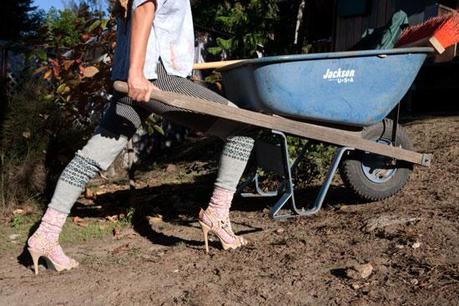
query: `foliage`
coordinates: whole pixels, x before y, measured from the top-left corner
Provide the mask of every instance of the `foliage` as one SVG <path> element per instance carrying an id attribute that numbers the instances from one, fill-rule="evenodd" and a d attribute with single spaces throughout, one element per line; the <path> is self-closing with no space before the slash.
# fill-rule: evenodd
<path id="1" fill-rule="evenodd" d="M 37 43 L 22 51 L 26 54 L 26 68 L 18 85 L 20 91 L 7 98 L 1 124 L 1 145 L 0 150 L 1 164 L 0 191 L 2 195 L 0 208 L 6 209 L 15 204 L 43 194 L 48 186 L 52 185 L 62 167 L 93 131 L 107 100 L 111 84 L 109 79 L 111 59 L 113 54 L 114 24 L 113 19 L 104 17 L 102 13 L 90 10 L 87 5 L 82 4 L 75 10 L 50 10 L 41 26 L 37 31 L 40 38 Z"/>
<path id="2" fill-rule="evenodd" d="M 46 179 L 44 172 L 44 162 L 49 139 L 51 135 L 55 119 L 47 114 L 55 115 L 59 114 L 41 95 L 41 84 L 35 79 L 22 84 L 22 90 L 10 97 L 6 114 L 2 124 L 0 139 L 0 191 L 1 195 L 0 210 L 7 210 L 18 202 L 23 202 L 43 192 Z"/>
<path id="3" fill-rule="evenodd" d="M 231 1 L 226 0 L 220 1 L 205 0 L 201 1 L 197 1 L 193 8 L 194 12 L 194 16 L 196 24 L 201 25 L 208 29 L 218 28 L 219 35 L 216 39 L 216 46 L 207 49 L 211 54 L 216 55 L 224 53 L 230 57 L 241 58 L 252 57 L 255 51 L 257 43 L 266 44 L 272 37 L 271 31 L 277 19 L 278 13 L 278 9 L 277 0 L 253 0 Z M 220 34 L 226 33 L 225 36 Z"/>
<path id="4" fill-rule="evenodd" d="M 290 158 L 289 162 L 291 167 L 300 154 L 303 154 L 292 174 L 295 185 L 297 189 L 305 188 L 308 185 L 322 179 L 325 175 L 328 169 L 335 152 L 335 147 L 310 140 L 306 140 L 291 136 L 287 136 L 288 151 Z M 246 174 L 254 173 L 255 169 L 262 187 L 266 191 L 271 191 L 279 188 L 278 183 L 285 178 L 279 176 L 279 174 L 274 171 L 258 168 L 254 169 L 252 164 L 247 170 Z M 279 137 L 273 137 L 272 133 L 268 131 L 261 131 L 256 137 L 256 139 L 265 143 L 278 146 L 283 139 Z"/>
<path id="5" fill-rule="evenodd" d="M 78 27 L 79 19 L 77 13 L 71 10 L 66 10 L 60 11 L 52 7 L 47 14 L 45 22 L 46 38 L 47 42 L 52 46 L 57 47 L 71 48 L 77 45 L 80 41 L 80 34 L 77 29 Z"/>
<path id="6" fill-rule="evenodd" d="M 35 48 L 31 56 L 31 61 L 37 61 L 39 67 L 34 71 L 34 75 L 39 75 L 48 81 L 48 92 L 47 99 L 53 101 L 62 111 L 66 116 L 68 124 L 74 126 L 79 124 L 86 127 L 96 122 L 107 100 L 107 96 L 111 89 L 110 74 L 110 67 L 113 55 L 114 29 L 115 24 L 113 18 L 105 18 L 103 14 L 99 12 L 90 11 L 87 5 L 83 4 L 76 10 L 67 9 L 62 11 L 49 10 L 43 30 L 43 43 Z"/>
<path id="7" fill-rule="evenodd" d="M 296 185 L 303 185 L 310 184 L 315 179 L 321 179 L 326 173 L 328 167 L 335 152 L 335 147 L 308 140 L 302 140 L 296 137 L 288 137 L 289 153 L 290 156 L 295 157 L 304 149 L 304 155 L 299 164 L 296 173 L 293 173 Z"/>

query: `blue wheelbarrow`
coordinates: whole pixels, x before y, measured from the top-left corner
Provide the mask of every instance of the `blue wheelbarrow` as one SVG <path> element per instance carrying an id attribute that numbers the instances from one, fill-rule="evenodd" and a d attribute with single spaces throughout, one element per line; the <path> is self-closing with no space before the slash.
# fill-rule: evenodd
<path id="1" fill-rule="evenodd" d="M 223 77 L 223 84 L 226 97 L 241 108 L 222 105 L 199 99 L 167 92 L 156 92 L 152 94 L 152 100 L 184 110 L 268 129 L 281 140 L 277 143 L 257 142 L 256 149 L 259 166 L 277 172 L 284 180 L 275 192 L 265 193 L 258 186 L 257 176 L 253 176 L 258 191 L 257 195 L 281 197 L 271 209 L 271 216 L 275 219 L 284 219 L 295 216 L 310 215 L 319 212 L 338 167 L 344 182 L 361 198 L 371 201 L 380 200 L 391 196 L 400 191 L 407 181 L 414 165 L 430 166 L 432 155 L 414 152 L 409 138 L 398 122 L 400 101 L 412 84 L 428 54 L 433 52 L 432 48 L 408 48 L 400 49 L 280 56 L 242 61 L 219 69 Z M 292 175 L 304 155 L 304 149 L 292 164 L 288 154 L 286 134 L 338 146 L 336 154 L 315 202 L 308 208 L 298 208 L 295 201 Z M 125 83 L 115 81 L 115 89 L 124 93 L 127 89 Z M 292 208 L 287 214 L 280 210 L 290 201 Z"/>

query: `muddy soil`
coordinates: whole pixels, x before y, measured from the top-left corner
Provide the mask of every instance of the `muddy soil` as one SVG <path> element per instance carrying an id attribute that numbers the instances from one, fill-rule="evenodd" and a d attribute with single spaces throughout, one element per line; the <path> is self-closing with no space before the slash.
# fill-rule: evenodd
<path id="1" fill-rule="evenodd" d="M 137 190 L 129 191 L 125 185 L 98 196 L 93 207 L 81 204 L 72 213 L 82 218 L 105 218 L 117 205 L 134 206 L 133 226 L 106 238 L 73 245 L 65 244 L 63 249 L 82 263 L 78 269 L 61 273 L 42 269 L 37 277 L 32 274 L 29 257 L 21 256 L 22 246 L 14 245 L 0 256 L 0 305 L 120 305 L 139 304 L 162 305 L 443 305 L 459 305 L 459 117 L 413 120 L 405 125 L 418 151 L 435 153 L 431 168 L 416 168 L 404 190 L 390 199 L 373 203 L 361 203 L 336 179 L 322 211 L 315 216 L 277 223 L 269 218 L 268 209 L 274 200 L 264 199 L 235 199 L 232 216 L 234 230 L 251 241 L 248 247 L 224 252 L 215 240 L 211 244 L 210 255 L 205 255 L 202 235 L 196 217 L 200 207 L 205 205 L 211 191 L 213 165 L 201 161 L 177 163 L 173 166 L 158 166 L 141 181 Z M 298 202 L 305 204 L 319 188 L 315 186 L 298 192 Z M 370 263 L 370 276 L 358 272 L 350 273 L 349 267 Z M 197 174 L 193 181 L 185 181 L 189 174 Z M 166 175 L 169 179 L 166 184 L 161 184 Z"/>

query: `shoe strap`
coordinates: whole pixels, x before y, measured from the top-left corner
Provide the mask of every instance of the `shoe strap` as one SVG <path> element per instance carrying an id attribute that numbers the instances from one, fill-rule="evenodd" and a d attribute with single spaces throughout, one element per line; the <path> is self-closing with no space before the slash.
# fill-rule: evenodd
<path id="1" fill-rule="evenodd" d="M 211 222 L 210 226 L 213 231 L 217 231 L 220 229 L 224 230 L 226 233 L 234 238 L 237 238 L 238 236 L 234 234 L 233 229 L 232 231 L 231 223 L 229 218 L 224 219 L 220 219 L 212 213 L 212 211 L 205 210 L 205 212 L 203 209 L 203 215 L 205 215 L 210 221 Z"/>

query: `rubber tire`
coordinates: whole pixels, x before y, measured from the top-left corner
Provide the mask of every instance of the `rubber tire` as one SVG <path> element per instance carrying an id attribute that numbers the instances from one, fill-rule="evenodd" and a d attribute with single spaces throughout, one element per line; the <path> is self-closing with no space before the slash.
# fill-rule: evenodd
<path id="1" fill-rule="evenodd" d="M 359 151 L 350 151 L 340 165 L 340 175 L 346 185 L 361 199 L 367 201 L 379 201 L 390 197 L 400 191 L 408 181 L 413 168 L 412 164 L 401 161 L 396 161 L 395 167 L 397 170 L 388 181 L 381 183 L 372 182 L 364 173 L 362 167 L 362 161 L 363 154 L 370 154 Z M 385 119 L 384 121 L 369 127 L 364 128 L 362 132 L 363 138 L 376 141 L 382 138 L 390 142 L 392 137 L 392 131 L 393 121 L 389 119 Z M 402 127 L 398 125 L 397 129 L 396 146 L 400 146 L 405 149 L 412 150 L 413 146 L 408 136 Z"/>

